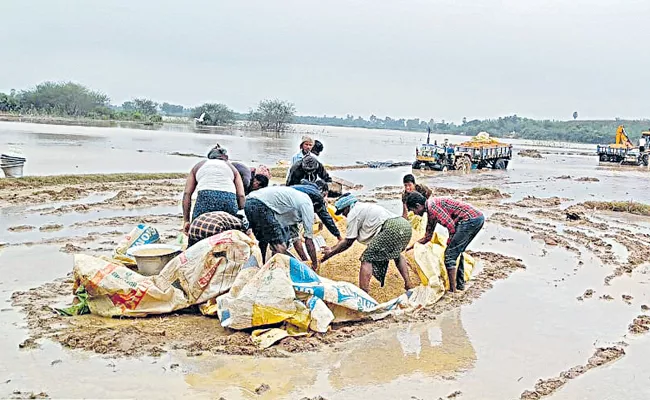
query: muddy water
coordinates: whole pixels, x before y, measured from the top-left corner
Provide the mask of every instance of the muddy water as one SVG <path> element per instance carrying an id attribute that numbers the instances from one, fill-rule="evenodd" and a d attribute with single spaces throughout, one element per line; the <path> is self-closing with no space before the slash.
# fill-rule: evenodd
<path id="1" fill-rule="evenodd" d="M 539 379 L 552 377 L 571 367 L 585 363 L 596 347 L 626 341 L 626 356 L 611 365 L 593 370 L 563 387 L 549 398 L 607 398 L 648 399 L 648 336 L 632 337 L 626 328 L 644 304 L 650 304 L 650 266 L 644 265 L 604 286 L 603 281 L 613 270 L 581 246 L 579 254 L 532 239 L 530 234 L 489 222 L 472 245 L 472 250 L 496 252 L 521 258 L 528 268 L 498 283 L 472 304 L 425 323 L 404 323 L 318 352 L 293 355 L 288 358 L 259 358 L 217 355 L 190 357 L 173 351 L 158 358 L 108 359 L 99 355 L 67 350 L 46 339 L 39 341 L 39 349 L 19 350 L 18 346 L 28 335 L 23 316 L 9 304 L 11 293 L 30 288 L 66 275 L 72 268 L 71 256 L 59 251 L 60 245 L 0 247 L 0 331 L 4 337 L 0 344 L 0 398 L 15 390 L 45 392 L 54 397 L 135 398 L 181 398 L 271 399 L 321 395 L 331 400 L 366 397 L 401 399 L 436 399 L 461 390 L 463 399 L 515 399 Z M 234 131 L 196 133 L 0 123 L 0 149 L 9 143 L 20 146 L 28 158 L 28 174 L 142 171 L 180 171 L 188 169 L 197 159 L 167 155 L 172 151 L 202 153 L 216 141 L 228 147 L 234 159 L 270 163 L 290 157 L 300 137 L 294 134 L 278 139 Z M 557 154 L 557 148 L 549 145 L 556 154 L 545 154 L 543 159 L 515 157 L 508 171 L 483 171 L 465 175 L 454 173 L 417 173 L 419 179 L 432 186 L 466 188 L 478 186 L 497 187 L 513 196 L 505 202 L 515 202 L 528 195 L 571 199 L 563 205 L 594 199 L 650 201 L 646 186 L 647 172 L 634 169 L 618 169 L 599 165 L 594 156 Z M 100 233 L 117 230 L 124 232 L 130 228 L 72 225 L 105 218 L 179 213 L 177 206 L 127 210 L 107 210 L 46 216 L 26 206 L 13 206 L 0 209 L 0 242 L 19 243 Z M 423 135 L 408 133 L 311 127 L 326 144 L 323 160 L 332 164 L 351 164 L 359 160 L 409 160 Z M 337 176 L 365 185 L 361 192 L 369 192 L 377 186 L 398 185 L 408 169 L 336 171 Z M 650 226 L 648 219 L 603 213 L 598 221 L 647 233 Z M 6 226 L 35 225 L 34 232 L 7 232 Z M 54 223 L 64 227 L 54 232 L 39 232 L 38 227 Z M 619 260 L 628 257 L 625 248 L 613 246 L 612 250 Z M 105 197 L 91 197 L 55 205 L 100 201 Z M 381 203 L 397 212 L 400 206 L 397 199 Z M 587 288 L 596 291 L 592 298 L 578 301 Z M 254 390 L 266 383 L 271 389 L 259 396 Z M 598 182 L 576 182 L 579 177 L 598 177 Z M 511 213 L 526 215 L 526 211 L 512 206 Z M 620 299 L 625 294 L 633 297 L 629 304 Z M 615 300 L 599 300 L 605 293 Z M 566 174 L 575 179 L 555 179 Z M 589 146 L 575 146 L 579 152 Z"/>

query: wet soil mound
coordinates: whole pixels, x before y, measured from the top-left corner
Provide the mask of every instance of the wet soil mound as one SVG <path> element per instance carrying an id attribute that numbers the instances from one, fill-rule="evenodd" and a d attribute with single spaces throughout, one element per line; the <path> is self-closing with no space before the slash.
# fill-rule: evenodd
<path id="1" fill-rule="evenodd" d="M 544 157 L 541 154 L 538 150 L 530 149 L 524 149 L 519 152 L 519 156 L 524 157 L 540 159 Z"/>

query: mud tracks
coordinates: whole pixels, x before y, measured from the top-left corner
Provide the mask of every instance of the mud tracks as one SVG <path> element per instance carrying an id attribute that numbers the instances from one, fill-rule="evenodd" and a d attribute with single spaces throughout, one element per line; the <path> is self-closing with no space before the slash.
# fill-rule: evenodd
<path id="1" fill-rule="evenodd" d="M 559 376 L 547 379 L 540 379 L 535 385 L 534 390 L 527 390 L 522 393 L 520 399 L 523 400 L 536 400 L 551 394 L 566 384 L 569 380 L 574 379 L 586 373 L 592 369 L 617 360 L 625 355 L 624 349 L 618 346 L 610 347 L 598 348 L 595 352 L 592 357 L 590 357 L 585 365 L 578 365 L 566 371 L 561 372 Z"/>

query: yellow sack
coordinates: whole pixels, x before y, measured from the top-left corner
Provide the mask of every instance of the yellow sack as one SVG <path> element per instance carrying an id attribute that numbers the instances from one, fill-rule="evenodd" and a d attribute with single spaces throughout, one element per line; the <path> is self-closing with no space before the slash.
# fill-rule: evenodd
<path id="1" fill-rule="evenodd" d="M 340 215 L 336 215 L 336 210 L 334 206 L 330 204 L 328 204 L 327 207 L 328 212 L 332 217 L 335 222 L 338 222 L 342 220 L 343 218 L 344 217 Z"/>
<path id="2" fill-rule="evenodd" d="M 435 232 L 431 241 L 425 245 L 416 244 L 414 248 L 414 257 L 419 268 L 417 269 L 418 275 L 424 286 L 431 286 L 429 281 L 436 278 L 440 279 L 444 284 L 445 289 L 449 291 L 449 281 L 444 263 L 444 254 L 446 247 L 446 237 L 442 236 Z M 464 275 L 465 281 L 469 281 L 476 263 L 475 259 L 467 254 L 463 252 L 464 262 Z M 458 259 L 456 265 L 458 267 Z"/>
<path id="3" fill-rule="evenodd" d="M 407 219 L 411 225 L 413 230 L 414 230 L 420 235 L 418 236 L 422 236 L 425 234 L 426 230 L 426 226 L 427 224 L 425 218 L 414 214 L 412 211 L 408 211 Z"/>
<path id="4" fill-rule="evenodd" d="M 290 324 L 286 324 L 281 328 L 270 328 L 254 330 L 251 334 L 251 340 L 259 349 L 265 349 L 285 338 L 290 336 L 295 337 L 302 336 L 306 336 L 309 334 L 306 328 L 302 329 Z"/>

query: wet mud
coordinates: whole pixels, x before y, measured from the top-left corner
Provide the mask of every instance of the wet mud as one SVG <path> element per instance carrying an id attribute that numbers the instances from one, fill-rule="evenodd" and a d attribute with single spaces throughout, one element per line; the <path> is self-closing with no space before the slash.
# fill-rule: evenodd
<path id="1" fill-rule="evenodd" d="M 469 189 L 456 189 L 444 187 L 430 187 L 434 196 L 445 197 L 451 197 L 465 201 L 476 203 L 496 204 L 499 200 L 510 198 L 511 195 L 498 189 L 489 187 L 476 187 Z M 363 201 L 392 200 L 397 199 L 401 199 L 404 192 L 402 186 L 382 186 L 374 189 L 368 193 L 362 196 Z"/>
<path id="2" fill-rule="evenodd" d="M 650 329 L 650 316 L 644 315 L 640 315 L 636 318 L 635 318 L 628 328 L 630 333 L 637 334 L 642 334 L 648 332 Z"/>
<path id="3" fill-rule="evenodd" d="M 31 392 L 16 390 L 14 390 L 10 396 L 7 398 L 12 399 L 50 399 L 50 397 L 47 393 L 43 392 Z"/>
<path id="4" fill-rule="evenodd" d="M 625 350 L 619 346 L 612 347 L 606 347 L 598 348 L 588 360 L 586 364 L 576 366 L 560 373 L 559 376 L 547 379 L 540 379 L 535 385 L 534 390 L 527 390 L 522 393 L 520 397 L 521 400 L 537 400 L 552 394 L 566 384 L 570 380 L 577 378 L 592 369 L 616 361 L 625 355 Z"/>

